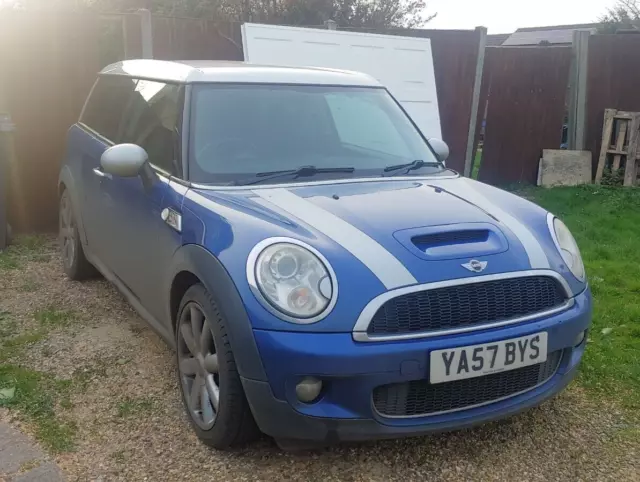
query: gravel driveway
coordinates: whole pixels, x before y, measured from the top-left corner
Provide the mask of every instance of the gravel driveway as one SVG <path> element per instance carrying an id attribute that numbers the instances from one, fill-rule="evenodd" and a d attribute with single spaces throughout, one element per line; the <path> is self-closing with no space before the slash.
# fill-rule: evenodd
<path id="1" fill-rule="evenodd" d="M 0 309 L 14 331 L 4 335 L 10 340 L 39 328 L 43 334 L 39 340 L 11 353 L 6 361 L 45 374 L 45 379 L 69 380 L 69 400 L 56 402 L 55 413 L 60 420 L 73 426 L 73 448 L 54 453 L 55 460 L 69 481 L 294 480 L 406 480 L 640 480 L 640 443 L 637 424 L 611 401 L 597 400 L 574 384 L 557 399 L 517 417 L 465 431 L 422 438 L 340 446 L 305 454 L 282 453 L 269 438 L 234 453 L 217 453 L 200 444 L 190 430 L 180 400 L 171 351 L 106 281 L 98 280 L 80 284 L 64 279 L 53 240 L 49 238 L 18 254 L 9 268 L 0 269 Z M 34 424 L 19 408 L 0 411 L 0 415 L 28 433 L 38 434 Z"/>

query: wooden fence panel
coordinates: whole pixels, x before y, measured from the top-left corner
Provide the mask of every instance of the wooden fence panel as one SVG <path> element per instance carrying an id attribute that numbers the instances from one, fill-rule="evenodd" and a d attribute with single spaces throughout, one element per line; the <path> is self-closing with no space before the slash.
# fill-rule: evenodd
<path id="1" fill-rule="evenodd" d="M 627 111 L 640 112 L 640 35 L 595 35 L 590 37 L 588 49 L 586 148 L 592 152 L 593 172 L 595 173 L 601 146 L 603 127 L 604 110 L 608 108 Z"/>
<path id="2" fill-rule="evenodd" d="M 465 160 L 468 138 L 479 49 L 481 31 L 429 30 L 421 30 L 431 39 L 439 107 L 443 137 L 450 147 L 450 157 L 446 164 L 461 173 L 464 171 Z"/>
<path id="3" fill-rule="evenodd" d="M 570 47 L 493 47 L 486 50 L 485 65 L 480 112 L 486 111 L 486 121 L 483 151 L 479 179 L 492 184 L 504 184 L 521 182 L 535 184 L 542 149 L 558 149 L 560 145 L 565 114 L 567 93 L 572 52 Z"/>
<path id="4" fill-rule="evenodd" d="M 100 17 L 70 14 L 58 15 L 50 13 L 37 15 L 23 12 L 4 12 L 0 17 L 0 97 L 4 98 L 16 128 L 14 137 L 16 160 L 9 168 L 9 221 L 19 230 L 40 230 L 54 227 L 57 217 L 57 182 L 61 160 L 64 155 L 67 129 L 78 119 L 80 110 L 100 68 Z"/>
<path id="5" fill-rule="evenodd" d="M 180 18 L 157 16 L 152 16 L 153 32 L 153 42 L 154 58 L 164 60 L 243 60 L 242 44 L 234 40 L 234 28 L 240 29 L 240 25 L 230 23 L 219 25 L 211 21 L 202 19 Z"/>

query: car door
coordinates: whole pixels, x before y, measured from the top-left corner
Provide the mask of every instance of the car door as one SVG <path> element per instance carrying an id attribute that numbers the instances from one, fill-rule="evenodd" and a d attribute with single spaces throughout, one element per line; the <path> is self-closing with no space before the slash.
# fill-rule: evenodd
<path id="1" fill-rule="evenodd" d="M 103 184 L 109 176 L 102 172 L 100 160 L 103 153 L 116 142 L 123 116 L 136 86 L 136 80 L 122 76 L 101 76 L 93 87 L 78 124 L 78 128 L 70 133 L 75 152 L 79 158 L 80 198 L 80 206 L 75 207 L 81 211 L 85 234 L 90 252 L 105 267 L 110 270 L 105 254 L 109 251 L 110 232 L 103 218 L 105 208 L 112 200 L 104 197 Z"/>
<path id="2" fill-rule="evenodd" d="M 118 139 L 120 143 L 133 143 L 147 150 L 154 182 L 143 182 L 142 176 L 126 178 L 113 175 L 101 181 L 101 191 L 103 198 L 109 201 L 103 205 L 104 225 L 109 232 L 109 247 L 105 254 L 108 265 L 120 280 L 155 318 L 161 320 L 164 314 L 165 305 L 161 300 L 169 294 L 162 292 L 166 287 L 166 267 L 174 252 L 182 243 L 179 220 L 182 198 L 169 176 L 179 176 L 178 147 L 178 121 L 181 111 L 181 93 L 178 85 L 142 80 L 138 80 L 119 130 Z M 163 211 L 172 216 L 163 218 Z"/>

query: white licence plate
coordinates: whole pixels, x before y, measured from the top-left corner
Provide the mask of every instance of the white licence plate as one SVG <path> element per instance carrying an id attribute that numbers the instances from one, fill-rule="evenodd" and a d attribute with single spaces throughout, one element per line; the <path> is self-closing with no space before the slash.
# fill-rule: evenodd
<path id="1" fill-rule="evenodd" d="M 541 332 L 533 335 L 490 343 L 435 351 L 430 352 L 430 383 L 434 384 L 482 376 L 515 369 L 544 362 L 547 358 L 547 332 Z"/>

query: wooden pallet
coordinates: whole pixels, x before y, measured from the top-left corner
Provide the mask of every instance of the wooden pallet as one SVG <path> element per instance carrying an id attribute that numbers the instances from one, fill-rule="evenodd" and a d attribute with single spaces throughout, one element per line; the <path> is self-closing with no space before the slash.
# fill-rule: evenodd
<path id="1" fill-rule="evenodd" d="M 637 184 L 638 168 L 637 164 L 640 153 L 640 113 L 620 111 L 613 109 L 605 109 L 601 151 L 597 168 L 595 182 L 600 185 L 604 173 L 607 168 L 614 172 L 618 171 L 624 162 L 624 186 L 633 186 Z"/>

